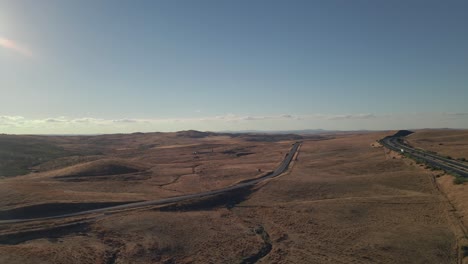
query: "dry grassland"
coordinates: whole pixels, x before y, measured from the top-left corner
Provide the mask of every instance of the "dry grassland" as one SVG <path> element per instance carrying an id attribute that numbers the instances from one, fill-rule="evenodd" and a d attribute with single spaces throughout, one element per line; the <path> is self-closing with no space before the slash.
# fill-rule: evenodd
<path id="1" fill-rule="evenodd" d="M 32 223 L 0 226 L 0 263 L 115 263 L 389 263 L 457 263 L 460 259 L 457 252 L 460 242 L 459 221 L 454 218 L 451 202 L 458 208 L 467 203 L 466 196 L 446 197 L 434 182 L 433 173 L 415 165 L 411 160 L 398 158 L 377 145 L 370 145 L 390 133 L 375 133 L 347 134 L 320 140 L 304 140 L 297 160 L 286 174 L 261 184 L 255 188 L 215 197 L 163 207 L 156 207 L 101 216 L 92 221 L 64 228 L 59 226 L 64 220 L 42 225 L 49 230 L 31 232 Z M 101 150 L 107 157 L 103 162 L 111 172 L 114 158 L 127 169 L 137 169 L 124 175 L 136 177 L 125 180 L 99 175 L 104 179 L 83 180 L 80 172 L 100 174 L 94 161 L 66 168 L 58 174 L 57 170 L 1 180 L 1 209 L 47 201 L 117 201 L 150 199 L 217 188 L 258 175 L 257 168 L 272 169 L 280 162 L 292 142 L 258 142 L 223 137 L 218 140 L 207 138 L 174 138 L 174 142 L 145 149 L 142 155 L 135 155 L 131 147 L 136 142 L 114 146 L 114 151 Z M 463 191 L 450 186 L 441 190 L 463 195 Z M 142 136 L 136 143 L 156 144 Z M 193 160 L 194 151 L 199 152 L 200 159 Z M 445 177 L 441 177 L 438 182 L 443 186 Z M 130 163 L 121 163 L 119 159 L 125 159 Z M 192 174 L 192 165 L 198 165 Z M 105 154 L 116 153 L 117 149 L 124 154 Z M 72 178 L 55 178 L 59 175 Z M 71 144 L 76 150 L 81 147 Z"/>

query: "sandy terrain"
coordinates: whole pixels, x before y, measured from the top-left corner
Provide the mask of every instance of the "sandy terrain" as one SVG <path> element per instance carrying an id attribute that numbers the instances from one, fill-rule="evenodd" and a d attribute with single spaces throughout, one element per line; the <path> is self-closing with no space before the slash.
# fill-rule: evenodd
<path id="1" fill-rule="evenodd" d="M 369 142 L 382 136 L 378 134 L 371 134 L 306 144 L 301 148 L 300 160 L 289 175 L 273 181 L 253 195 L 250 199 L 234 210 L 254 222 L 263 223 L 275 243 L 272 252 L 265 258 L 263 263 L 277 262 L 283 263 L 456 263 L 455 238 L 450 226 L 451 222 L 447 213 L 447 203 L 434 186 L 429 173 L 409 165 L 405 160 L 388 158 L 381 149 L 369 147 Z"/>
<path id="2" fill-rule="evenodd" d="M 433 173 L 415 165 L 411 160 L 399 158 L 373 143 L 389 133 L 365 133 L 352 135 L 342 135 L 324 140 L 305 140 L 292 169 L 285 174 L 253 189 L 160 208 L 150 208 L 103 216 L 84 224 L 60 228 L 59 222 L 40 225 L 45 231 L 29 231 L 39 225 L 32 223 L 0 226 L 0 263 L 247 263 L 457 263 L 460 258 L 458 250 L 461 242 L 459 220 L 455 219 L 451 202 L 463 204 L 465 197 L 447 199 L 434 182 Z M 254 169 L 261 164 L 266 168 L 274 168 L 291 142 L 255 143 L 256 147 L 235 152 L 248 152 L 263 153 L 256 158 L 253 154 L 225 159 L 209 157 L 211 147 L 218 153 L 240 147 L 248 147 L 251 141 L 238 142 L 232 145 L 213 146 L 214 142 L 202 138 L 210 147 L 196 150 L 189 142 L 181 142 L 179 147 L 167 147 L 176 144 L 168 144 L 161 149 L 178 151 L 135 159 L 139 162 L 137 168 L 148 169 L 142 165 L 164 160 L 150 170 L 152 179 L 141 185 L 154 186 L 174 179 L 173 172 L 183 176 L 184 180 L 169 185 L 170 191 L 159 196 L 196 191 L 200 188 L 215 188 L 211 185 L 220 180 L 223 186 L 241 178 L 253 177 L 244 168 Z M 31 176 L 25 176 L 2 180 L 2 192 L 30 183 L 24 190 L 17 191 L 22 203 L 27 205 L 33 199 L 81 199 L 114 201 L 158 197 L 149 193 L 134 179 L 121 186 L 114 180 L 111 185 L 120 191 L 115 193 L 105 188 L 107 180 L 92 182 L 65 182 L 54 180 L 51 171 Z M 192 175 L 190 165 L 196 163 L 183 155 L 191 156 L 193 151 L 208 152 L 200 161 L 206 174 Z M 28 196 L 25 191 L 36 188 L 39 181 L 42 187 L 49 186 L 45 194 Z M 2 199 L 10 199 L 1 208 L 14 208 L 10 203 L 19 203 L 8 198 L 15 194 L 3 194 Z M 70 191 L 65 195 L 55 191 L 64 188 Z M 222 179 L 214 174 L 227 170 Z M 209 166 L 207 160 L 220 162 Z M 118 148 L 131 148 L 130 144 Z M 203 182 L 212 182 L 204 187 Z M 240 177 L 234 177 L 241 171 Z"/>
<path id="3" fill-rule="evenodd" d="M 454 159 L 459 159 L 464 158 L 468 161 L 468 130 L 420 130 L 415 133 L 408 136 L 407 140 L 412 146 L 436 152 L 444 156 L 450 156 Z"/>
<path id="4" fill-rule="evenodd" d="M 463 158 L 468 159 L 468 130 L 422 130 L 410 135 L 407 140 L 411 144 L 416 147 L 439 153 L 441 155 L 448 156 L 459 160 Z M 436 172 L 434 173 L 441 177 L 437 177 L 437 184 L 452 205 L 453 207 L 455 217 L 463 224 L 465 234 L 464 245 L 468 245 L 466 236 L 468 228 L 468 184 L 453 184 L 454 177 L 450 175 L 444 175 L 440 172 Z M 468 246 L 465 250 L 465 254 L 468 255 Z"/>

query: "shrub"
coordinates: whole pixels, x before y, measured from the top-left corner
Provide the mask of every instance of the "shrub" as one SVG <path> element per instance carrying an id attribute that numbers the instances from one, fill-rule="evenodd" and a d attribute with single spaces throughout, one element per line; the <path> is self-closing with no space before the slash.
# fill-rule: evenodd
<path id="1" fill-rule="evenodd" d="M 455 175 L 455 177 L 453 181 L 453 183 L 458 185 L 461 184 L 462 184 L 468 181 L 468 178 L 465 178 L 458 175 Z"/>
<path id="2" fill-rule="evenodd" d="M 463 257 L 467 257 L 468 255 L 468 246 L 465 245 L 461 247 Z"/>
<path id="3" fill-rule="evenodd" d="M 431 169 L 429 170 L 433 171 L 440 169 L 436 166 L 435 166 L 432 164 L 426 162 L 425 165 L 425 169 Z"/>

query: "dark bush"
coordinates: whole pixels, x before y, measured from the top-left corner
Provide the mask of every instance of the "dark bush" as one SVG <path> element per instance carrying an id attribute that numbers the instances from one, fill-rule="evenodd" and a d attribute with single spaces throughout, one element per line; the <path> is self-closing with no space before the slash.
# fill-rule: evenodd
<path id="1" fill-rule="evenodd" d="M 465 178 L 458 175 L 456 175 L 453 181 L 453 183 L 458 185 L 461 184 L 462 184 L 468 181 L 468 178 Z"/>

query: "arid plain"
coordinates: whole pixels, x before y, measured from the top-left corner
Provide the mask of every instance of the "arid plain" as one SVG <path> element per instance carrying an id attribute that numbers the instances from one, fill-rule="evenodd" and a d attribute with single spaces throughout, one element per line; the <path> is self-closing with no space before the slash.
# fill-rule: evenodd
<path id="1" fill-rule="evenodd" d="M 286 135 L 217 134 L 193 131 L 161 133 L 91 136 L 0 136 L 0 143 L 4 148 L 0 171 L 7 175 L 0 179 L 0 220 L 44 217 L 136 201 L 154 200 L 218 189 L 264 175 L 278 166 L 295 141 L 302 141 L 298 155 L 284 174 L 251 187 L 219 195 L 165 205 L 57 219 L 42 220 L 20 223 L 0 224 L 0 263 L 284 263 L 464 263 L 466 240 L 464 216 L 468 215 L 467 185 L 454 185 L 451 176 L 439 171 L 432 171 L 380 146 L 376 141 L 395 132 L 332 133 L 308 136 Z M 417 147 L 436 151 L 459 158 L 465 155 L 468 144 L 466 131 L 416 131 L 407 141 Z M 24 149 L 21 153 L 13 153 L 7 148 Z"/>

